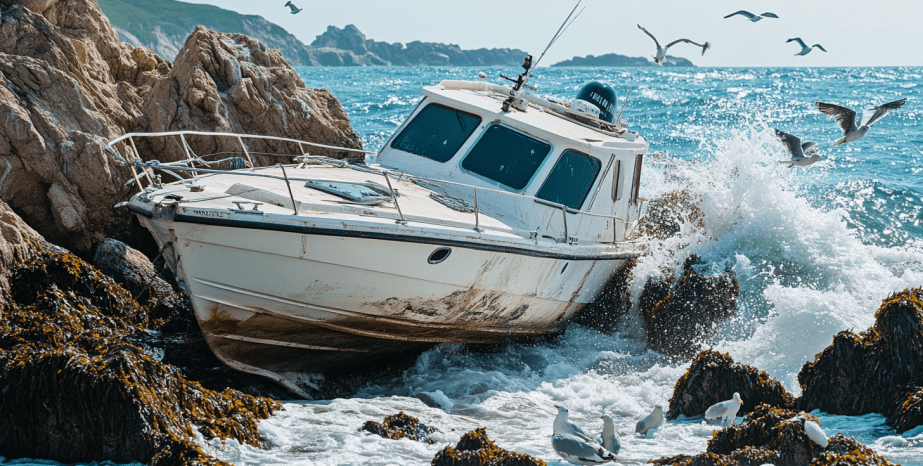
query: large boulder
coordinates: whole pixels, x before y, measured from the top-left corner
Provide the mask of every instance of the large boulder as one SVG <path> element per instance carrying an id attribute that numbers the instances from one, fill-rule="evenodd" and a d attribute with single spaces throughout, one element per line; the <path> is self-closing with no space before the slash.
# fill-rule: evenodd
<path id="1" fill-rule="evenodd" d="M 666 355 L 679 358 L 691 357 L 701 349 L 701 341 L 713 334 L 717 325 L 734 314 L 739 287 L 736 279 L 731 271 L 723 275 L 706 275 L 695 271 L 695 267 L 701 259 L 694 255 L 686 260 L 682 277 L 675 281 L 669 280 L 665 282 L 655 280 L 646 285 L 639 302 L 639 306 L 649 347 Z M 665 292 L 665 297 L 656 301 L 651 296 L 659 296 Z M 648 286 L 656 291 L 647 291 Z"/>
<path id="2" fill-rule="evenodd" d="M 878 413 L 888 416 L 892 426 L 902 431 L 917 426 L 910 419 L 919 419 L 912 414 L 918 408 L 915 394 L 923 384 L 923 318 L 923 289 L 911 289 L 894 294 L 886 299 L 876 313 L 874 326 L 859 335 L 846 331 L 834 336 L 833 344 L 816 355 L 814 361 L 805 364 L 798 376 L 802 391 L 798 406 L 806 410 L 819 409 L 832 414 L 855 415 Z"/>
<path id="3" fill-rule="evenodd" d="M 197 432 L 207 438 L 233 439 L 257 447 L 264 446 L 256 424 L 281 406 L 275 400 L 247 395 L 235 390 L 212 391 L 186 378 L 177 368 L 159 361 L 160 353 L 149 348 L 144 339 L 166 325 L 151 306 L 139 304 L 125 289 L 84 261 L 68 253 L 46 251 L 38 245 L 34 253 L 13 266 L 10 304 L 0 320 L 0 427 L 0 456 L 44 458 L 66 463 L 110 460 L 121 463 L 150 462 L 161 465 L 217 463 L 192 442 Z"/>
<path id="4" fill-rule="evenodd" d="M 44 243 L 44 240 L 41 235 L 29 226 L 4 202 L 0 200 L 0 311 L 7 301 L 10 288 L 9 283 L 10 268 L 18 258 L 26 257 L 32 253 L 36 244 Z"/>
<path id="5" fill-rule="evenodd" d="M 729 355 L 711 350 L 707 350 L 700 353 L 694 358 L 690 367 L 675 385 L 674 392 L 669 402 L 668 418 L 674 419 L 681 415 L 690 416 L 702 415 L 712 404 L 731 399 L 735 392 L 739 393 L 744 403 L 737 414 L 741 416 L 752 411 L 759 405 L 765 405 L 782 408 L 791 408 L 795 400 L 776 379 L 770 378 L 768 374 L 753 367 L 735 362 Z"/>
<path id="6" fill-rule="evenodd" d="M 0 198 L 49 241 L 87 255 L 95 244 L 108 236 L 125 239 L 136 233 L 127 211 L 114 211 L 112 206 L 138 189 L 125 183 L 132 178 L 128 168 L 116 165 L 104 149 L 108 141 L 128 132 L 170 129 L 235 131 L 304 138 L 336 146 L 359 147 L 359 142 L 339 104 L 327 91 L 309 91 L 278 53 L 244 39 L 197 30 L 195 43 L 173 66 L 148 49 L 122 43 L 94 0 L 0 0 L 0 112 L 7 116 L 0 125 L 0 154 L 4 155 L 0 170 Z M 182 150 L 176 143 L 157 157 L 166 160 L 178 158 Z M 127 143 L 116 147 L 125 156 L 134 155 Z M 245 52 L 261 50 L 251 60 Z M 296 148 L 288 147 L 285 153 L 295 153 Z M 209 153 L 207 144 L 199 153 Z"/>
<path id="7" fill-rule="evenodd" d="M 147 257 L 139 251 L 118 240 L 109 238 L 98 244 L 93 257 L 93 265 L 102 272 L 112 278 L 137 297 L 154 290 L 153 294 L 168 295 L 173 294 L 173 290 L 169 283 L 157 276 L 158 271 Z"/>

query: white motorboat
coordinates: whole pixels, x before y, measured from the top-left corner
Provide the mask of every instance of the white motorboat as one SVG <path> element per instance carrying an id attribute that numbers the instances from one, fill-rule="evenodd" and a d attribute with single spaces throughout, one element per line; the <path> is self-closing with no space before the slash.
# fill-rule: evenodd
<path id="1" fill-rule="evenodd" d="M 132 165 L 138 186 L 147 185 L 126 204 L 161 246 L 168 264 L 192 302 L 201 330 L 214 353 L 231 368 L 270 377 L 300 392 L 299 374 L 346 370 L 406 351 L 442 342 L 487 343 L 559 330 L 586 304 L 596 298 L 605 282 L 624 261 L 642 255 L 642 247 L 627 240 L 639 214 L 638 191 L 646 142 L 614 115 L 615 92 L 609 86 L 590 82 L 569 106 L 482 80 L 446 82 L 423 88 L 421 102 L 377 154 L 377 164 L 359 165 L 307 154 L 311 142 L 262 136 L 188 132 L 127 134 L 109 143 L 113 156 Z M 237 138 L 248 168 L 221 171 L 202 164 L 205 155 L 167 164 L 138 158 L 134 139 L 170 137 L 183 140 L 190 134 Z M 292 164 L 253 168 L 244 142 L 253 138 L 289 141 L 301 149 Z M 168 184 L 158 181 L 166 172 L 185 179 Z"/>

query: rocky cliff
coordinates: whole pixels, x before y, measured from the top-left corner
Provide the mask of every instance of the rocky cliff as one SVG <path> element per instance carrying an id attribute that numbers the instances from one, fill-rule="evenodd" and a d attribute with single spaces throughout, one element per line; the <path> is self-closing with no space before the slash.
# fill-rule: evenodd
<path id="1" fill-rule="evenodd" d="M 463 50 L 457 45 L 415 41 L 406 44 L 381 42 L 369 39 L 353 24 L 340 29 L 332 25 L 312 43 L 311 47 L 315 49 L 316 64 L 322 66 L 352 66 L 375 65 L 410 66 L 418 65 L 441 66 L 476 66 L 519 65 L 527 53 L 523 51 L 509 48 L 491 49 Z"/>
<path id="2" fill-rule="evenodd" d="M 576 57 L 553 64 L 554 67 L 576 66 L 585 67 L 611 67 L 634 66 L 659 66 L 650 60 L 644 57 L 630 57 L 613 53 L 598 56 L 590 55 L 583 57 Z M 687 59 L 673 56 L 667 55 L 662 66 L 695 66 L 692 62 Z"/>
<path id="3" fill-rule="evenodd" d="M 200 24 L 213 30 L 226 33 L 243 33 L 281 52 L 292 66 L 311 65 L 313 54 L 309 47 L 281 27 L 257 15 L 245 15 L 210 5 L 194 4 L 170 0 L 146 0 L 142 2 L 127 0 L 98 0 L 100 7 L 112 23 L 121 40 L 135 46 L 144 46 L 152 49 L 163 58 L 173 60 L 185 43 L 187 36 Z"/>
<path id="4" fill-rule="evenodd" d="M 130 170 L 115 164 L 103 150 L 107 141 L 127 132 L 176 129 L 250 132 L 312 140 L 327 144 L 359 148 L 360 142 L 338 102 L 327 90 L 308 90 L 279 52 L 239 34 L 220 34 L 200 27 L 188 38 L 173 65 L 148 49 L 123 43 L 94 0 L 0 0 L 0 109 L 6 117 L 0 124 L 0 198 L 48 241 L 87 255 L 94 245 L 108 236 L 124 238 L 133 234 L 128 213 L 114 211 L 112 206 L 132 193 Z M 139 147 L 143 155 L 151 156 L 144 148 L 159 149 L 158 160 L 175 160 L 183 153 L 178 145 Z M 198 152 L 205 153 L 218 145 L 200 138 Z M 132 154 L 126 145 L 117 148 L 123 154 Z"/>

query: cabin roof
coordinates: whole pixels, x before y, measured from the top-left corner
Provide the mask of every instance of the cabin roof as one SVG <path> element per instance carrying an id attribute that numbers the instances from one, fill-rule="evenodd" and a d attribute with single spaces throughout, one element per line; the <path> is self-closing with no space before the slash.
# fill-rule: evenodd
<path id="1" fill-rule="evenodd" d="M 567 139 L 577 147 L 583 146 L 590 153 L 605 153 L 617 150 L 647 149 L 647 144 L 643 137 L 635 135 L 634 140 L 610 135 L 579 124 L 567 118 L 555 114 L 550 110 L 530 105 L 526 112 L 517 111 L 503 112 L 501 108 L 504 96 L 487 91 L 457 90 L 446 90 L 441 85 L 423 87 L 422 93 L 440 102 L 478 113 L 507 124 L 546 140 Z"/>

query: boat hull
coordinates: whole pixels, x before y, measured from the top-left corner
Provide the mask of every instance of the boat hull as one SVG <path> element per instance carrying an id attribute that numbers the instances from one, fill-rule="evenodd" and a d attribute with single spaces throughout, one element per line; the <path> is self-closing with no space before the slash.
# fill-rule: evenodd
<path id="1" fill-rule="evenodd" d="M 190 299 L 201 328 L 212 351 L 232 368 L 271 377 L 284 383 L 291 378 L 285 374 L 347 371 L 402 351 L 415 350 L 437 343 L 491 343 L 512 337 L 522 337 L 555 331 L 592 298 L 623 260 L 557 258 L 454 245 L 445 261 L 433 264 L 427 260 L 440 245 L 427 241 L 312 234 L 201 224 L 141 217 L 142 222 L 165 249 L 169 262 Z"/>

